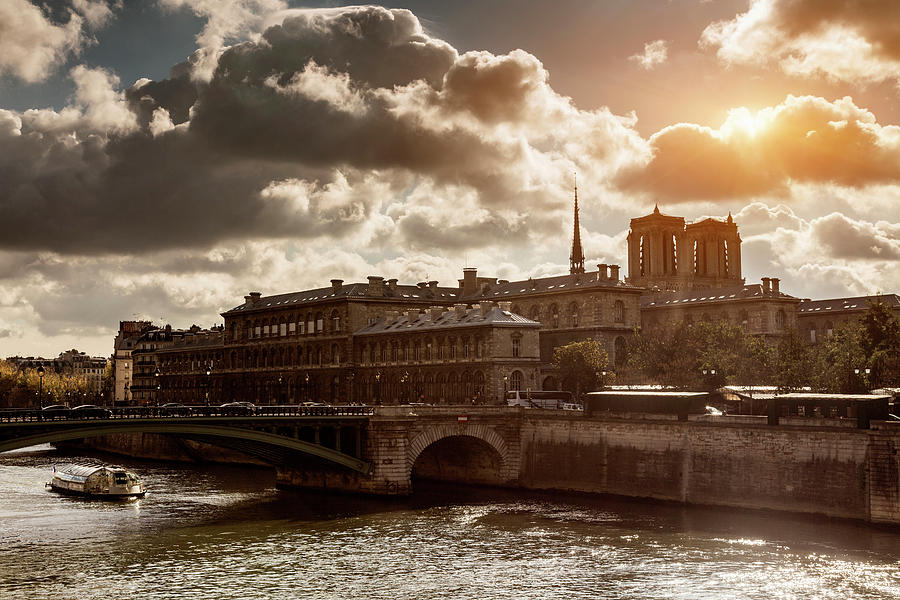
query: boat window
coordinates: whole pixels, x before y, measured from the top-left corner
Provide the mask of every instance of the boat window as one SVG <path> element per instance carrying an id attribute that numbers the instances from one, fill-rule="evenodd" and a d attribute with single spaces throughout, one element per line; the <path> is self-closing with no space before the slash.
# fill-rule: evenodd
<path id="1" fill-rule="evenodd" d="M 114 475 L 114 480 L 116 484 L 126 484 L 127 482 L 127 477 L 125 473 L 123 472 L 116 472 Z"/>

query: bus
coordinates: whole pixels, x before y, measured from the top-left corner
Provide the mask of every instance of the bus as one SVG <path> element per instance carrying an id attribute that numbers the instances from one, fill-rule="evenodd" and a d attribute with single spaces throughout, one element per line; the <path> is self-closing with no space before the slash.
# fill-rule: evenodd
<path id="1" fill-rule="evenodd" d="M 507 392 L 506 398 L 508 406 L 521 406 L 527 408 L 557 409 L 566 410 L 582 410 L 582 406 L 574 402 L 571 392 L 563 391 L 546 391 L 516 390 Z"/>

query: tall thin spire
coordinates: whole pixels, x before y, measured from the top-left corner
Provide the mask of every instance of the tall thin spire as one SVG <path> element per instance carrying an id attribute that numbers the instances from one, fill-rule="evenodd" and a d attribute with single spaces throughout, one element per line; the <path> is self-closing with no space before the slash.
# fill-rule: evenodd
<path id="1" fill-rule="evenodd" d="M 579 216 L 577 189 L 577 174 L 575 175 L 574 196 L 574 225 L 572 249 L 570 256 L 570 274 L 574 274 L 578 273 L 582 274 L 585 272 L 584 263 L 585 259 L 581 243 L 580 235 Z"/>

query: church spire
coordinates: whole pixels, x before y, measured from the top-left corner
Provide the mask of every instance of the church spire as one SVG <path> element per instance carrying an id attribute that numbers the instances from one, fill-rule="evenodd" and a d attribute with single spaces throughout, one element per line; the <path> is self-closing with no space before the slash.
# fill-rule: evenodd
<path id="1" fill-rule="evenodd" d="M 577 190 L 577 174 L 574 189 L 574 227 L 572 248 L 570 256 L 570 274 L 574 274 L 578 273 L 582 274 L 585 272 L 584 263 L 585 259 L 581 243 L 580 235 L 579 216 Z"/>

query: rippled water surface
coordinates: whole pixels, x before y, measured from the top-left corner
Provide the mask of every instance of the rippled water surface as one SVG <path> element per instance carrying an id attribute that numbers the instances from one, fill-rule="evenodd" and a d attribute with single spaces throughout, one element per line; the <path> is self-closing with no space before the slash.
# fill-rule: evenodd
<path id="1" fill-rule="evenodd" d="M 274 598 L 473 599 L 618 598 L 750 599 L 791 598 L 900 598 L 900 532 L 829 520 L 547 494 L 522 494 L 432 486 L 405 501 L 368 500 L 275 490 L 273 475 L 265 470 L 120 461 L 141 474 L 151 493 L 139 501 L 101 502 L 56 495 L 43 489 L 54 463 L 69 461 L 48 446 L 0 454 L 0 596 L 3 600 L 56 598 L 215 599 Z"/>

